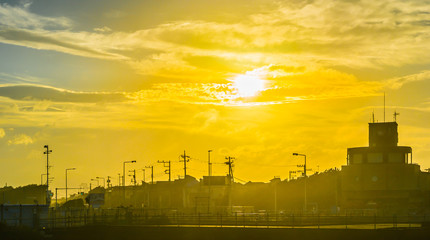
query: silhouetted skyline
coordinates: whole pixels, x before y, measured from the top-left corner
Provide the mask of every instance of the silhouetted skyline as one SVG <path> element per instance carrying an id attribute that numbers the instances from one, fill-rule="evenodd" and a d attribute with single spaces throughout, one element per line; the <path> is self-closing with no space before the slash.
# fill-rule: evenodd
<path id="1" fill-rule="evenodd" d="M 68 185 L 77 187 L 90 184 L 92 178 L 111 176 L 110 181 L 116 186 L 124 161 L 138 160 L 131 170 L 154 166 L 154 181 L 167 180 L 165 170 L 157 161 L 171 161 L 171 179 L 183 174 L 183 163 L 177 158 L 185 151 L 191 158 L 187 165 L 187 174 L 198 179 L 207 174 L 207 151 L 212 149 L 213 175 L 226 175 L 229 171 L 224 164 L 226 156 L 235 156 L 234 176 L 245 181 L 267 181 L 276 176 L 286 180 L 302 161 L 290 154 L 294 152 L 307 154 L 309 168 L 324 170 L 344 165 L 347 148 L 366 145 L 366 123 L 371 121 L 373 111 L 377 122 L 383 120 L 383 95 L 386 94 L 386 121 L 392 121 L 394 111 L 398 112 L 397 120 L 401 126 L 399 143 L 414 147 L 414 161 L 424 169 L 430 168 L 429 153 L 430 134 L 428 101 L 429 75 L 428 3 L 412 1 L 334 1 L 328 0 L 283 2 L 262 0 L 244 1 L 188 1 L 172 0 L 160 2 L 125 1 L 22 1 L 0 0 L 0 163 L 0 185 L 19 186 L 40 182 L 46 169 L 42 146 L 49 145 L 54 150 L 50 158 L 53 188 L 65 186 L 65 168 L 77 168 L 68 175 Z M 144 178 L 139 172 L 136 176 L 138 182 Z"/>

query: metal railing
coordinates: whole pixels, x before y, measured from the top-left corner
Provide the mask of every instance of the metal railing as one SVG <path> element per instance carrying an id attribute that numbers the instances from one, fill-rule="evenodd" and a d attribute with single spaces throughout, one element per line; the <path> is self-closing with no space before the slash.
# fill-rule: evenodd
<path id="1" fill-rule="evenodd" d="M 361 228 L 366 229 L 420 227 L 424 224 L 430 223 L 430 218 L 424 214 L 420 215 L 415 214 L 393 215 L 361 214 L 348 214 L 340 215 L 318 214 L 309 214 L 309 215 L 289 213 L 278 214 L 267 212 L 250 213 L 238 212 L 229 213 L 225 212 L 221 212 L 210 214 L 204 213 L 188 214 L 169 209 L 120 208 L 109 209 L 77 208 L 49 208 L 37 205 L 29 205 L 5 206 L 1 205 L 0 212 L 0 222 L 9 226 L 17 226 L 59 228 L 64 228 L 91 225 L 135 225 L 158 226 L 174 226 L 185 227 L 189 226 L 200 227 L 206 226 L 217 227 L 234 227 L 299 228 Z"/>
<path id="2" fill-rule="evenodd" d="M 90 225 L 138 225 L 155 226 L 202 227 L 206 226 L 217 227 L 231 227 L 284 228 L 342 228 L 369 229 L 392 228 L 412 228 L 421 227 L 423 223 L 428 223 L 430 218 L 425 215 L 398 215 L 386 216 L 370 215 L 366 216 L 346 215 L 321 215 L 317 214 L 307 215 L 283 214 L 257 213 L 225 213 L 205 214 L 201 213 L 195 214 L 187 214 L 173 211 L 165 213 L 157 213 L 157 211 L 152 211 L 141 209 L 122 208 L 112 209 L 51 209 L 48 217 L 40 220 L 40 225 L 51 228 L 63 228 Z"/>

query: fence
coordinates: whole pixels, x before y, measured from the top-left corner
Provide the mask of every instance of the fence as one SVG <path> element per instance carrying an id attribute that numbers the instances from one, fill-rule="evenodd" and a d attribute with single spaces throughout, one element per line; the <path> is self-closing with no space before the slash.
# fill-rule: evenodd
<path id="1" fill-rule="evenodd" d="M 63 228 L 90 225 L 131 225 L 154 226 L 171 226 L 186 227 L 190 226 L 199 227 L 243 227 L 272 228 L 357 228 L 366 229 L 420 227 L 430 221 L 430 218 L 425 215 L 417 215 L 413 214 L 405 215 L 380 216 L 376 215 L 322 215 L 318 214 L 306 215 L 263 213 L 239 213 L 195 214 L 186 214 L 175 211 L 167 211 L 163 212 L 155 210 L 123 208 L 109 209 L 94 209 L 90 208 L 82 209 L 56 209 L 52 208 L 46 216 L 37 221 L 41 226 L 51 228 Z M 27 221 L 21 217 L 20 219 L 9 219 L 8 223 L 18 223 Z"/>
<path id="2" fill-rule="evenodd" d="M 183 227 L 190 226 L 238 227 L 279 227 L 298 228 L 302 227 L 323 228 L 371 228 L 376 229 L 380 228 L 415 227 L 419 227 L 430 222 L 430 218 L 425 215 L 408 214 L 406 215 L 379 215 L 373 214 L 359 215 L 355 214 L 333 215 L 313 214 L 309 215 L 297 214 L 278 214 L 265 212 L 253 213 L 244 213 L 240 212 L 230 213 L 221 212 L 214 214 L 187 214 L 172 210 L 149 209 L 139 208 L 135 209 L 129 208 L 102 209 L 84 208 L 49 208 L 47 206 L 31 205 L 12 205 L 8 206 L 0 205 L 0 222 L 10 226 L 44 227 L 55 228 L 71 227 L 89 225 L 130 225 L 175 226 Z"/>

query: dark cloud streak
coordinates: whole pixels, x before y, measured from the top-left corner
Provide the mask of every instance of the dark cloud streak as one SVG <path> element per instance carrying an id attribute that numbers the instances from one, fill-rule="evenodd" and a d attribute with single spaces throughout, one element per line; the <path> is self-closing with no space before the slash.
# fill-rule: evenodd
<path id="1" fill-rule="evenodd" d="M 6 40 L 16 41 L 21 42 L 29 42 L 47 44 L 53 45 L 82 52 L 84 52 L 95 55 L 104 56 L 109 56 L 107 54 L 77 45 L 61 41 L 50 37 L 44 36 L 27 31 L 15 29 L 0 29 L 0 37 Z"/>
<path id="2" fill-rule="evenodd" d="M 76 92 L 64 90 L 41 86 L 19 85 L 14 86 L 0 86 L 0 96 L 10 98 L 16 100 L 22 100 L 26 101 L 37 100 L 45 100 L 55 102 L 63 102 L 86 103 L 109 102 L 121 102 L 127 100 L 126 96 L 122 93 L 109 93 L 87 92 Z"/>

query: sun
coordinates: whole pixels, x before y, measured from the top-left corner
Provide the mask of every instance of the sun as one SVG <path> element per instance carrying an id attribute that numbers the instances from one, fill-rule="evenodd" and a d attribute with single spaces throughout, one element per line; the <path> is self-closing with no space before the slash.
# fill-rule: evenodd
<path id="1" fill-rule="evenodd" d="M 242 74 L 240 75 L 236 75 L 236 77 L 230 81 L 234 82 L 233 83 L 233 88 L 237 90 L 237 94 L 241 97 L 251 97 L 256 96 L 259 92 L 264 90 L 265 88 L 265 82 L 267 82 L 259 77 L 261 76 L 255 75 L 246 74 Z"/>

